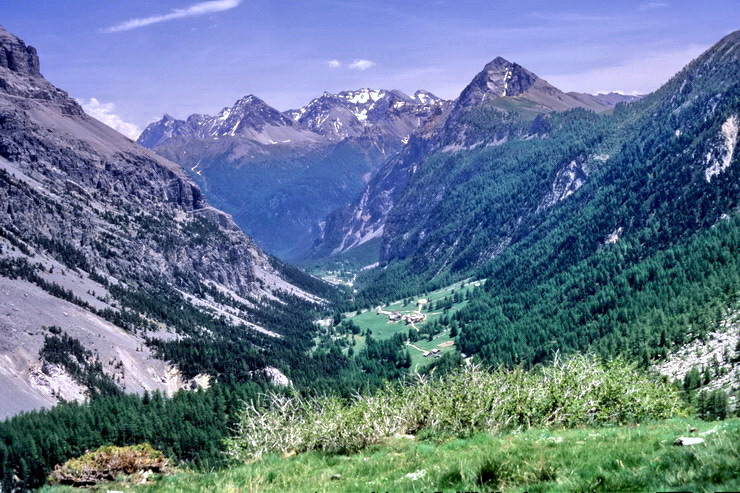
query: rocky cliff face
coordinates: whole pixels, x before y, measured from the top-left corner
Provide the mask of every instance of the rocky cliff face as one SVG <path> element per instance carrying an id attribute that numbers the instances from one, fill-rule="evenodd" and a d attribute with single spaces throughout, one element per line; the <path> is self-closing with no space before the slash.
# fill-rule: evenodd
<path id="1" fill-rule="evenodd" d="M 152 289 L 181 293 L 183 304 L 188 302 L 210 316 L 228 315 L 237 324 L 278 337 L 276 333 L 249 321 L 260 298 L 273 299 L 281 293 L 291 293 L 305 299 L 317 299 L 286 281 L 271 261 L 233 222 L 228 215 L 208 205 L 201 191 L 182 168 L 141 147 L 86 114 L 75 101 L 41 77 L 35 50 L 0 28 L 0 292 L 0 396 L 4 396 L 0 416 L 53 403 L 56 398 L 76 395 L 73 387 L 56 384 L 66 378 L 56 370 L 44 376 L 38 373 L 53 367 L 39 360 L 39 351 L 49 333 L 44 327 L 57 326 L 98 355 L 108 376 L 127 391 L 171 388 L 167 363 L 157 359 L 144 340 L 188 337 L 180 328 L 153 319 L 153 312 L 134 295 Z M 205 286 L 224 295 L 217 300 L 203 292 Z"/>
<path id="2" fill-rule="evenodd" d="M 28 46 L 23 42 L 8 32 L 3 30 L 0 34 L 0 67 L 7 69 L 18 74 L 34 77 L 40 77 L 40 63 L 35 48 Z"/>

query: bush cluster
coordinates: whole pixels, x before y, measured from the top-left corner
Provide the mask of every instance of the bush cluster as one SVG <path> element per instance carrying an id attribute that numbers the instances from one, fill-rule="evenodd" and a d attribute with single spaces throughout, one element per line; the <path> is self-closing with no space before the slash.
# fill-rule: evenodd
<path id="1" fill-rule="evenodd" d="M 49 483 L 54 484 L 61 484 L 77 486 L 92 486 L 103 481 L 112 481 L 122 475 L 158 473 L 165 473 L 169 471 L 169 461 L 162 452 L 155 450 L 148 443 L 125 447 L 107 446 L 101 447 L 78 458 L 69 460 L 62 465 L 57 466 L 49 477 Z"/>
<path id="2" fill-rule="evenodd" d="M 333 396 L 312 398 L 272 394 L 263 396 L 264 402 L 249 402 L 241 412 L 234 435 L 226 441 L 227 454 L 236 461 L 250 461 L 270 452 L 289 453 L 317 450 L 333 452 L 352 452 L 397 434 L 415 434 L 421 430 L 463 436 L 482 431 L 495 433 L 533 427 L 572 427 L 576 426 L 632 423 L 670 417 L 682 410 L 678 392 L 665 382 L 657 381 L 634 365 L 623 360 L 604 362 L 593 356 L 575 356 L 565 360 L 556 360 L 552 365 L 531 371 L 500 369 L 492 370 L 473 365 L 465 367 L 439 378 L 418 376 L 406 384 L 389 384 L 372 395 L 358 395 L 349 401 Z"/>

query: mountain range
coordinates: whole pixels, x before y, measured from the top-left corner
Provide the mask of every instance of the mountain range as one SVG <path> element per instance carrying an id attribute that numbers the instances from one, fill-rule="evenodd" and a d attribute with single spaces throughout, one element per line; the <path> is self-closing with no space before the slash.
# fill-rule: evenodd
<path id="1" fill-rule="evenodd" d="M 319 258 L 348 251 L 382 235 L 389 214 L 397 197 L 401 194 L 412 175 L 425 158 L 436 153 L 450 153 L 480 147 L 496 146 L 513 139 L 540 134 L 548 113 L 583 107 L 600 113 L 610 110 L 617 104 L 634 102 L 640 97 L 612 94 L 596 96 L 580 93 L 564 93 L 519 65 L 498 57 L 485 66 L 445 111 L 428 120 L 422 128 L 410 137 L 409 142 L 394 156 L 389 159 L 355 201 L 343 210 L 335 211 L 329 218 L 322 234 L 314 247 L 313 256 Z M 371 248 L 377 251 L 377 244 Z"/>
<path id="2" fill-rule="evenodd" d="M 421 89 L 409 96 L 400 91 L 364 88 L 335 94 L 325 93 L 301 108 L 280 112 L 251 94 L 213 116 L 195 114 L 182 121 L 166 115 L 158 122 L 149 124 L 137 142 L 182 165 L 205 190 L 218 206 L 232 214 L 238 224 L 254 237 L 258 243 L 269 251 L 290 260 L 312 258 L 311 245 L 324 235 L 327 215 L 356 200 L 364 185 L 372 180 L 382 165 L 406 147 L 410 139 L 452 108 L 452 103 Z M 583 107 L 605 112 L 618 102 L 636 100 L 634 96 L 563 93 L 517 65 L 511 75 L 504 72 L 508 62 L 498 58 L 487 66 L 488 80 L 476 78 L 457 105 L 472 104 L 486 85 L 503 84 L 494 90 L 511 97 L 528 90 L 521 98 L 534 103 L 530 110 L 560 110 L 572 107 Z"/>
<path id="3" fill-rule="evenodd" d="M 466 87 L 447 112 L 413 135 L 407 145 L 385 164 L 352 205 L 331 215 L 317 249 L 321 255 L 339 254 L 377 238 L 372 247 L 382 264 L 413 263 L 412 272 L 424 272 L 423 277 L 432 278 L 446 272 L 469 272 L 512 248 L 522 255 L 520 243 L 534 246 L 533 239 L 566 230 L 571 221 L 583 221 L 584 211 L 593 206 L 599 211 L 591 225 L 598 228 L 588 250 L 599 247 L 599 239 L 635 234 L 662 215 L 686 214 L 679 222 L 684 235 L 736 211 L 738 196 L 736 168 L 729 165 L 736 157 L 738 111 L 736 104 L 737 78 L 731 74 L 738 66 L 738 32 L 725 38 L 654 93 L 626 105 L 618 105 L 611 114 L 600 117 L 582 110 L 583 95 L 562 93 L 524 68 L 497 57 Z M 696 208 L 702 209 L 701 219 L 694 217 Z M 577 128 L 584 125 L 592 128 L 588 133 Z M 662 190 L 657 200 L 655 189 Z"/>
<path id="4" fill-rule="evenodd" d="M 138 139 L 139 143 L 182 165 L 205 190 L 214 203 L 232 214 L 238 224 L 254 237 L 261 246 L 285 258 L 297 258 L 309 249 L 320 230 L 320 224 L 330 212 L 350 202 L 374 174 L 380 164 L 399 149 L 414 131 L 430 116 L 443 110 L 449 103 L 425 91 L 417 91 L 412 98 L 398 91 L 362 89 L 334 94 L 326 93 L 299 109 L 280 112 L 253 95 L 242 98 L 231 107 L 222 109 L 216 116 L 192 115 L 185 120 L 176 120 L 167 115 L 161 120 L 148 126 Z"/>

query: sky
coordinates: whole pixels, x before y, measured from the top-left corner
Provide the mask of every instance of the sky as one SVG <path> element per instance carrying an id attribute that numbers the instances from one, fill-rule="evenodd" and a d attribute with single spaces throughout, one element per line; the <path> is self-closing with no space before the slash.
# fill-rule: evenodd
<path id="1" fill-rule="evenodd" d="M 645 93 L 652 91 L 723 36 L 740 27 L 740 0 L 626 0 L 622 1 L 492 0 L 207 0 L 1 0 L 0 24 L 38 50 L 44 77 L 79 100 L 87 112 L 131 137 L 166 113 L 182 119 L 193 113 L 214 114 L 247 94 L 254 94 L 281 111 L 302 106 L 323 93 L 366 87 L 401 90 L 410 94 L 421 87 L 445 98 L 454 99 L 487 62 L 498 56 L 520 64 L 565 91 Z"/>

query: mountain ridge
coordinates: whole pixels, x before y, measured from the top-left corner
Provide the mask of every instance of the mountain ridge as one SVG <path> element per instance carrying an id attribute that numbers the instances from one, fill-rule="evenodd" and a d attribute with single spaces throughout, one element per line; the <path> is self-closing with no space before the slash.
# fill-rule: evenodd
<path id="1" fill-rule="evenodd" d="M 407 141 L 410 135 L 428 118 L 449 104 L 427 91 L 418 90 L 412 98 L 402 92 L 365 88 L 336 94 L 326 93 L 299 109 L 280 112 L 252 95 L 241 99 L 215 116 L 192 115 L 186 120 L 176 120 L 168 116 L 146 128 L 138 141 L 163 156 L 182 165 L 218 205 L 232 214 L 239 225 L 256 238 L 260 245 L 287 258 L 295 258 L 308 250 L 321 228 L 321 223 L 328 213 L 352 200 L 381 164 Z M 249 117 L 258 106 L 260 118 Z"/>
<path id="2" fill-rule="evenodd" d="M 635 97 L 614 96 L 601 98 L 584 94 L 564 93 L 523 67 L 497 56 L 483 68 L 462 91 L 459 96 L 446 110 L 429 119 L 397 154 L 386 162 L 373 181 L 368 184 L 358 198 L 344 210 L 335 211 L 327 219 L 327 225 L 316 242 L 310 257 L 319 258 L 343 253 L 383 234 L 386 220 L 396 197 L 400 195 L 419 163 L 428 156 L 437 152 L 453 152 L 488 145 L 499 145 L 509 139 L 538 134 L 537 125 L 543 120 L 538 115 L 574 108 L 584 108 L 600 112 L 608 111 L 617 103 L 635 101 Z M 481 120 L 488 120 L 487 127 L 480 127 Z"/>
<path id="3" fill-rule="evenodd" d="M 136 144 L 85 113 L 77 102 L 42 78 L 36 52 L 7 31 L 0 29 L 0 138 L 0 290 L 3 294 L 0 322 L 0 353 L 6 362 L 0 369 L 0 395 L 6 396 L 0 404 L 0 416 L 54 404 L 60 399 L 79 399 L 101 389 L 87 388 L 80 378 L 42 356 L 49 342 L 61 338 L 91 353 L 84 367 L 91 372 L 89 381 L 102 385 L 106 392 L 160 390 L 170 393 L 194 384 L 197 371 L 188 370 L 170 348 L 202 336 L 199 324 L 215 333 L 241 326 L 248 340 L 286 337 L 289 331 L 280 331 L 259 320 L 264 303 L 292 296 L 317 304 L 322 299 L 290 283 L 311 284 L 300 275 L 287 275 L 281 265 L 263 252 L 236 226 L 229 215 L 209 205 L 200 189 L 181 167 Z"/>

